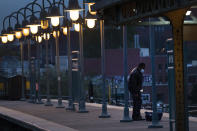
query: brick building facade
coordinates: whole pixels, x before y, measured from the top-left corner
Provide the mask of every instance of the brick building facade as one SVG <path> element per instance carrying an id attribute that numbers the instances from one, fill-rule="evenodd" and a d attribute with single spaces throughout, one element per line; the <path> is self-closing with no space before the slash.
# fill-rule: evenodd
<path id="1" fill-rule="evenodd" d="M 155 58 L 155 76 L 157 92 L 157 98 L 165 103 L 168 103 L 168 77 L 167 60 L 167 56 L 165 55 L 156 55 Z M 152 89 L 152 83 L 151 64 L 151 60 L 150 56 L 146 56 L 144 57 L 140 56 L 140 49 L 136 48 L 131 48 L 133 49 L 128 49 L 128 72 L 129 72 L 141 62 L 143 62 L 146 64 L 146 68 L 144 74 L 144 82 L 143 86 L 144 94 L 149 94 L 150 98 L 150 102 L 151 101 Z M 122 76 L 123 78 L 123 53 L 122 49 L 107 49 L 106 52 L 106 75 L 108 79 L 109 79 L 115 76 Z M 85 72 L 86 76 L 92 74 L 96 75 L 100 75 L 101 73 L 101 62 L 100 58 L 95 58 L 88 59 L 86 58 L 84 62 L 85 66 Z M 190 92 L 193 83 L 197 83 L 197 67 L 191 67 L 189 68 L 188 69 L 188 92 Z"/>

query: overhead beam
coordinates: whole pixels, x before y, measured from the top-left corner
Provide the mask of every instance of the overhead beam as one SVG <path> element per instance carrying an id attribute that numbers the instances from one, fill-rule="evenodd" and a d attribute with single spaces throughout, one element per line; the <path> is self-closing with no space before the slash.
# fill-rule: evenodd
<path id="1" fill-rule="evenodd" d="M 110 7 L 118 5 L 124 3 L 131 1 L 132 0 L 99 0 L 99 2 L 98 0 L 94 6 L 93 5 L 93 10 L 98 10 L 96 11 L 103 9 L 110 8 Z"/>
<path id="2" fill-rule="evenodd" d="M 141 26 L 145 26 L 156 25 L 160 26 L 158 25 L 170 25 L 170 21 L 154 21 L 150 22 L 146 21 L 148 22 L 138 22 L 132 23 L 132 25 Z M 184 23 L 184 25 L 197 25 L 197 21 L 191 21 L 185 20 Z"/>

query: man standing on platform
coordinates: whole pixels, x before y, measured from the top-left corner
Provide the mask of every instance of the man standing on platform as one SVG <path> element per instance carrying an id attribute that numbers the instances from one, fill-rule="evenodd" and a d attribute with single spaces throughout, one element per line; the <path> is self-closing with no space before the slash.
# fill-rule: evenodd
<path id="1" fill-rule="evenodd" d="M 141 94 L 143 79 L 143 75 L 145 67 L 145 64 L 144 63 L 140 63 L 137 68 L 136 66 L 130 73 L 130 75 L 128 83 L 128 88 L 132 96 L 133 100 L 133 112 L 132 119 L 136 121 L 139 120 L 143 120 L 141 116 L 140 110 L 141 108 L 142 103 Z"/>

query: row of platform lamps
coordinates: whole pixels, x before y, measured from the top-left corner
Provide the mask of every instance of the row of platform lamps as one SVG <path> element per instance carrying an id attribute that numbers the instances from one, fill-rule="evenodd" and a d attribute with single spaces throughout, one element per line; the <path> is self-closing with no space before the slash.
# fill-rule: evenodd
<path id="1" fill-rule="evenodd" d="M 67 26 L 72 26 L 68 19 L 61 15 L 58 7 L 56 6 L 55 5 L 56 1 L 49 10 L 49 13 L 43 11 L 45 11 L 46 10 L 41 11 L 40 23 L 34 14 L 34 12 L 32 12 L 32 14 L 30 18 L 30 22 L 26 21 L 27 20 L 23 21 L 23 25 L 21 26 L 18 22 L 16 23 L 14 31 L 13 29 L 10 25 L 10 20 L 9 22 L 9 26 L 6 31 L 4 27 L 4 25 L 0 37 L 3 44 L 14 41 L 14 38 L 21 39 L 23 35 L 24 36 L 26 37 L 30 35 L 30 31 L 31 33 L 31 34 L 36 36 L 35 39 L 40 43 L 42 42 L 42 38 L 46 39 L 50 39 L 50 33 L 45 33 L 37 35 L 39 32 L 39 27 L 41 27 L 41 29 L 45 30 L 49 28 L 49 24 L 48 20 L 50 19 L 53 27 L 58 27 L 60 24 L 60 18 L 64 18 L 62 29 L 64 35 L 67 35 Z M 77 0 L 70 0 L 68 8 L 63 11 L 69 12 L 70 16 L 70 18 L 73 22 L 75 31 L 79 32 L 80 31 L 80 27 L 79 25 L 84 22 L 83 21 L 81 16 L 79 12 L 83 10 L 79 5 Z M 96 12 L 92 11 L 91 10 L 91 6 L 96 3 L 92 0 L 86 0 L 85 4 L 88 4 L 88 8 L 89 10 L 85 19 L 87 24 L 87 27 L 90 28 L 94 28 L 95 26 L 96 16 Z M 53 31 L 52 33 L 55 38 L 57 32 L 59 36 L 60 31 Z M 47 16 L 45 17 L 45 19 L 43 15 Z M 34 0 L 36 1 L 38 0 Z M 61 1 L 63 0 L 59 0 Z"/>
<path id="2" fill-rule="evenodd" d="M 63 34 L 67 36 L 68 30 L 70 33 L 70 29 L 74 23 L 74 27 L 75 31 L 80 32 L 83 30 L 82 26 L 85 22 L 86 23 L 88 28 L 94 28 L 97 19 L 96 14 L 96 12 L 91 10 L 91 6 L 95 4 L 95 0 L 89 0 L 83 1 L 83 4 L 89 4 L 88 5 L 88 9 L 86 18 L 85 16 L 85 6 L 83 5 L 83 10 L 79 5 L 78 0 L 69 0 L 68 8 L 66 8 L 64 0 L 60 0 L 57 2 L 54 0 L 53 1 L 47 0 L 47 1 L 50 5 L 49 7 L 45 7 L 45 0 L 42 0 L 42 7 L 37 3 L 35 3 L 39 0 L 34 0 L 33 2 L 28 4 L 25 8 L 22 8 L 18 11 L 13 13 L 10 15 L 4 18 L 3 25 L 3 29 L 0 37 L 3 44 L 8 43 L 14 41 L 15 37 L 19 40 L 19 42 L 23 39 L 30 38 L 37 41 L 35 42 L 41 43 L 43 39 L 47 41 L 48 40 L 50 39 L 51 34 L 52 34 L 56 41 L 56 54 L 58 63 L 56 68 L 57 72 L 58 86 L 58 103 L 57 107 L 62 108 L 60 107 L 64 107 L 62 104 L 62 99 L 60 86 L 60 82 L 59 59 L 59 41 L 58 39 L 60 35 L 60 29 L 62 29 Z M 85 101 L 83 98 L 82 102 L 79 102 L 79 111 L 83 112 L 87 112 L 85 108 Z M 11 18 L 15 18 L 17 21 L 14 31 L 11 25 Z M 22 77 L 22 96 L 21 100 L 25 100 L 24 93 L 24 80 Z M 23 15 L 24 19 L 22 22 L 22 27 L 19 23 L 19 22 L 18 18 L 19 14 Z M 49 90 L 47 86 L 47 103 L 49 103 L 45 105 L 51 105 L 51 104 L 49 96 Z M 8 17 L 9 19 L 9 26 L 6 31 L 5 29 L 5 21 Z M 24 76 L 23 67 L 23 51 L 21 51 L 22 71 L 22 76 Z M 34 11 L 34 5 L 36 5 L 40 7 L 41 11 Z M 69 108 L 73 110 L 73 102 L 69 100 Z M 26 16 L 26 10 L 30 10 L 32 14 L 28 16 Z M 49 24 L 49 20 L 51 20 L 51 25 L 53 26 L 53 30 L 51 31 Z M 40 19 L 38 19 L 35 15 L 35 13 L 40 13 Z M 67 17 L 67 12 L 69 12 L 72 23 Z M 62 6 L 63 12 L 63 17 L 60 12 L 60 6 Z M 60 18 L 63 18 L 63 22 L 60 28 Z M 83 15 L 85 18 L 83 19 L 80 14 L 80 11 L 83 11 Z M 27 7 L 31 5 L 32 5 L 32 9 L 31 9 Z M 24 10 L 24 14 L 23 14 L 19 11 L 23 10 Z M 84 57 L 82 53 L 80 53 L 80 57 Z M 83 64 L 80 60 L 80 65 L 83 66 Z M 28 17 L 30 17 L 29 22 L 27 20 Z M 83 48 L 79 48 L 82 52 Z M 12 15 L 17 14 L 17 17 Z M 48 13 L 47 14 L 46 9 L 48 9 Z M 31 38 L 30 32 L 31 32 L 32 36 Z M 80 39 L 79 41 L 84 41 Z M 82 34 L 81 37 L 83 37 Z M 83 44 L 80 45 L 83 46 Z M 23 45 L 22 43 L 21 46 Z"/>

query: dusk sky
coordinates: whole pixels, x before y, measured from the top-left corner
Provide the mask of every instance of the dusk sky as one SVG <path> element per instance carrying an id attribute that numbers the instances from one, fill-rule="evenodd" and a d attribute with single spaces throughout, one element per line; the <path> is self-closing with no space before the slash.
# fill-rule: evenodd
<path id="1" fill-rule="evenodd" d="M 16 11 L 21 8 L 24 7 L 24 6 L 34 0 L 0 0 L 0 30 L 2 30 L 4 16 L 5 17 L 9 15 L 13 12 Z M 14 21 L 12 26 L 14 26 L 15 22 L 14 24 Z M 8 26 L 6 23 L 6 27 Z M 8 21 L 5 22 L 8 23 Z"/>
<path id="2" fill-rule="evenodd" d="M 0 33 L 3 28 L 3 21 L 4 17 L 8 16 L 9 15 L 13 12 L 19 10 L 19 9 L 24 7 L 29 3 L 35 0 L 0 0 Z M 13 28 L 15 24 L 15 20 L 13 19 L 12 19 L 13 23 L 12 21 L 12 26 Z M 6 24 L 5 26 L 7 29 L 8 25 L 8 20 L 6 20 L 6 22 L 5 22 Z M 38 3 L 41 3 L 42 1 L 43 0 L 38 0 Z M 80 5 L 82 3 L 81 1 L 83 0 L 79 0 L 80 2 L 79 1 Z M 69 0 L 65 0 L 66 3 Z M 59 0 L 55 0 L 57 1 Z"/>

